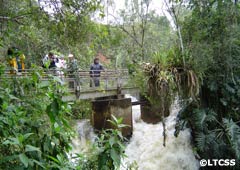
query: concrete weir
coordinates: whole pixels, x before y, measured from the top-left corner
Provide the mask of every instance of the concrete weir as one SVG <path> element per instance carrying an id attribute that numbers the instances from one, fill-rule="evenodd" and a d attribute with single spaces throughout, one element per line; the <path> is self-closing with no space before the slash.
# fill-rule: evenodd
<path id="1" fill-rule="evenodd" d="M 141 118 L 144 122 L 154 124 L 156 124 L 162 121 L 163 114 L 165 118 L 166 117 L 169 116 L 170 113 L 169 108 L 169 102 L 166 101 L 166 102 L 155 104 L 151 104 L 151 102 L 143 96 L 140 96 L 141 100 L 145 102 L 142 104 L 141 105 Z"/>
<path id="2" fill-rule="evenodd" d="M 144 122 L 149 123 L 155 124 L 160 122 L 162 119 L 161 114 L 159 114 L 159 107 L 157 106 L 153 106 L 149 103 L 148 103 L 144 105 L 139 106 L 141 107 L 141 118 Z"/>
<path id="3" fill-rule="evenodd" d="M 92 101 L 92 105 L 93 111 L 91 122 L 92 124 L 95 129 L 100 130 L 109 128 L 113 128 L 113 127 L 110 122 L 106 121 L 111 119 L 111 115 L 113 115 L 118 118 L 122 117 L 123 119 L 123 124 L 128 125 L 129 126 L 122 129 L 123 136 L 128 137 L 126 136 L 131 136 L 133 130 L 132 121 L 132 108 L 131 99 L 129 98 L 122 98 L 113 97 L 109 98 L 99 99 Z"/>

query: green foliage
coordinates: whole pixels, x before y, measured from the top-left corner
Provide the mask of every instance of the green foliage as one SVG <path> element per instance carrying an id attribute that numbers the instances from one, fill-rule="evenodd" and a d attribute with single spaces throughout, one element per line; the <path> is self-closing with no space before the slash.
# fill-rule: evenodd
<path id="1" fill-rule="evenodd" d="M 79 154 L 77 157 L 78 157 L 78 163 L 76 169 L 79 170 L 97 170 L 98 168 L 98 155 L 97 148 L 92 148 L 94 149 L 89 151 L 91 152 L 83 154 Z"/>
<path id="2" fill-rule="evenodd" d="M 153 55 L 152 59 L 153 61 L 153 63 L 159 63 L 161 68 L 163 69 L 169 67 L 169 59 L 170 59 L 169 55 L 165 52 L 166 53 L 162 52 L 163 53 L 159 52 L 155 52 Z"/>
<path id="3" fill-rule="evenodd" d="M 190 98 L 196 101 L 199 93 L 200 79 L 193 69 L 191 67 L 189 63 L 190 59 L 186 57 L 189 56 L 187 53 L 181 54 L 179 49 L 173 48 L 171 50 L 163 52 L 155 52 L 152 57 L 152 63 L 144 63 L 138 68 L 134 78 L 141 90 L 142 95 L 148 100 L 150 101 L 151 105 L 155 106 L 161 116 L 165 116 L 169 115 L 169 108 L 173 101 L 175 94 L 177 94 L 183 98 L 186 99 Z M 184 66 L 184 64 L 182 61 L 182 55 L 186 55 L 184 59 L 187 59 L 187 65 Z"/>
<path id="4" fill-rule="evenodd" d="M 127 126 L 122 124 L 122 118 L 117 119 L 116 117 L 112 116 L 112 120 L 109 120 L 109 121 L 115 129 L 109 129 L 99 132 L 99 135 L 95 142 L 88 148 L 88 150 L 78 154 L 73 158 L 76 160 L 74 164 L 75 165 L 75 169 L 80 170 L 115 170 L 120 168 L 122 158 L 125 157 L 124 151 L 125 147 L 123 142 L 125 140 L 123 136 L 122 137 L 121 128 L 123 128 Z M 130 165 L 127 167 L 132 168 L 136 167 L 136 162 L 135 165 Z"/>
<path id="5" fill-rule="evenodd" d="M 155 51 L 159 51 L 168 50 L 171 45 L 171 38 L 174 38 L 174 34 L 172 34 L 170 24 L 166 16 L 158 16 L 151 8 L 151 1 L 140 0 L 138 1 L 125 1 L 125 8 L 121 10 L 120 17 L 123 22 L 120 26 L 120 28 L 127 37 L 124 41 L 123 40 L 124 44 L 123 48 L 126 49 L 128 55 L 131 60 L 139 61 L 148 61 L 151 57 Z"/>
<path id="6" fill-rule="evenodd" d="M 14 0 L 5 0 L 1 1 L 3 9 L 0 10 L 0 17 L 6 17 L 6 20 L 0 19 L 1 28 L 0 33 L 0 37 L 2 46 L 0 48 L 0 56 L 1 60 L 6 54 L 6 49 L 11 46 L 15 46 L 22 50 L 26 57 L 27 68 L 29 68 L 32 63 L 40 65 L 41 63 L 41 58 L 50 51 L 54 49 L 64 54 L 72 53 L 80 58 L 79 49 L 83 49 L 90 44 L 84 45 L 94 31 L 95 24 L 90 20 L 90 15 L 97 10 L 102 13 L 100 1 L 96 0 L 87 1 L 87 0 L 80 1 L 66 0 L 61 1 L 61 7 L 59 6 L 59 2 L 41 0 L 37 2 L 34 0 L 12 1 Z M 86 52 L 81 55 L 85 56 Z"/>
<path id="7" fill-rule="evenodd" d="M 195 146 L 201 158 L 234 158 L 239 162 L 239 114 L 239 96 L 238 92 L 239 86 L 239 76 L 240 70 L 239 63 L 240 45 L 238 40 L 240 36 L 237 30 L 239 27 L 239 2 L 225 1 L 218 1 L 204 2 L 200 3 L 196 1 L 189 1 L 189 8 L 191 11 L 191 15 L 187 16 L 182 23 L 182 29 L 183 39 L 189 60 L 187 62 L 191 67 L 200 77 L 202 81 L 200 88 L 200 93 L 199 100 L 191 103 L 187 100 L 184 104 L 185 106 L 179 117 L 179 122 L 176 127 L 176 134 L 182 128 L 186 126 L 191 127 Z M 240 169 L 237 165 L 236 169 Z"/>
<path id="8" fill-rule="evenodd" d="M 2 47 L 0 45 L 0 58 L 3 59 L 6 54 L 6 49 L 11 46 L 15 46 L 22 50 L 26 57 L 26 65 L 28 69 L 32 63 L 40 65 L 42 57 L 50 51 L 54 49 L 64 54 L 73 53 L 75 57 L 79 60 L 80 68 L 88 68 L 94 56 L 99 52 L 108 58 L 111 62 L 108 66 L 112 68 L 117 67 L 126 67 L 127 62 L 133 60 L 137 61 L 144 55 L 144 59 L 148 60 L 152 54 L 156 51 L 168 49 L 171 45 L 171 38 L 174 38 L 170 24 L 165 16 L 158 16 L 152 10 L 148 11 L 139 7 L 140 11 L 143 15 L 137 13 L 128 7 L 125 12 L 129 10 L 129 15 L 124 15 L 122 19 L 127 26 L 123 25 L 129 34 L 122 30 L 122 25 L 118 24 L 101 24 L 93 20 L 97 18 L 98 22 L 105 15 L 103 12 L 104 8 L 100 0 L 84 0 L 80 1 L 70 0 L 61 0 L 61 6 L 59 2 L 42 0 L 37 1 L 31 0 L 16 1 L 10 0 L 2 0 L 1 2 L 0 17 L 5 16 L 9 18 L 5 20 L 0 20 L 1 27 L 0 34 Z M 151 1 L 142 1 L 145 7 Z M 134 8 L 140 5 L 138 3 Z M 143 22 L 139 19 L 143 19 Z"/>
<path id="9" fill-rule="evenodd" d="M 69 104 L 62 101 L 62 97 L 65 93 L 65 88 L 62 81 L 57 77 L 49 77 L 49 81 L 40 81 L 44 73 L 40 71 L 35 71 L 28 77 L 22 77 L 15 75 L 10 75 L 9 80 L 1 76 L 0 97 L 0 158 L 0 169 L 52 169 L 71 170 L 114 169 L 119 169 L 121 160 L 124 155 L 124 138 L 121 133 L 120 129 L 126 126 L 122 124 L 122 119 L 118 119 L 114 117 L 110 121 L 115 129 L 106 130 L 101 133 L 96 146 L 91 149 L 88 153 L 79 153 L 77 157 L 77 162 L 71 162 L 68 155 L 71 148 L 71 139 L 73 132 L 69 125 L 67 117 L 70 115 L 71 108 Z M 81 107 L 87 106 L 90 108 L 89 102 L 80 102 Z M 33 68 L 39 69 L 35 65 Z"/>
<path id="10" fill-rule="evenodd" d="M 104 130 L 100 135 L 98 142 L 99 149 L 100 149 L 98 157 L 98 169 L 101 170 L 112 170 L 119 169 L 121 164 L 121 158 L 123 158 L 125 156 L 124 151 L 125 148 L 123 144 L 124 138 L 120 130 L 122 128 L 126 126 L 120 123 L 122 123 L 122 118 L 118 119 L 113 116 L 112 117 L 113 120 L 110 121 L 113 126 L 117 128 L 116 129 L 112 129 Z"/>
<path id="11" fill-rule="evenodd" d="M 90 101 L 88 100 L 81 100 L 79 101 L 75 101 L 73 105 L 72 106 L 72 115 L 74 119 L 90 119 L 90 118 L 92 111 L 92 106 Z"/>
<path id="12" fill-rule="evenodd" d="M 226 158 L 236 159 L 237 162 L 239 162 L 239 154 L 240 148 L 239 141 L 240 137 L 239 132 L 240 129 L 236 122 L 234 122 L 230 119 L 223 118 L 220 122 L 217 118 L 218 114 L 212 110 L 206 109 L 198 109 L 188 110 L 194 107 L 186 107 L 184 111 L 181 114 L 180 120 L 176 126 L 177 130 L 175 133 L 176 137 L 178 135 L 179 129 L 187 127 L 191 127 L 193 131 L 194 143 L 196 146 L 197 151 L 200 156 L 205 159 L 210 158 L 208 159 L 217 158 Z"/>
<path id="13" fill-rule="evenodd" d="M 65 165 L 63 160 L 68 161 L 66 155 L 70 148 L 70 139 L 72 131 L 66 118 L 67 114 L 70 112 L 70 108 L 68 104 L 62 101 L 62 96 L 65 90 L 61 88 L 60 81 L 54 77 L 47 82 L 41 82 L 39 81 L 42 75 L 41 72 L 34 71 L 30 77 L 19 77 L 15 75 L 6 79 L 1 76 L 0 97 L 0 148 L 1 154 L 0 169 L 23 169 L 24 167 L 28 169 L 50 169 L 54 167 L 56 163 L 55 159 L 63 162 L 59 166 L 63 167 Z"/>
<path id="14" fill-rule="evenodd" d="M 234 120 L 223 119 L 224 127 L 227 133 L 228 137 L 230 140 L 231 148 L 235 154 L 236 157 L 239 161 L 240 159 L 240 129 L 239 125 L 238 125 L 234 122 L 232 121 Z"/>
<path id="15" fill-rule="evenodd" d="M 240 80 L 239 76 L 234 76 L 230 78 L 228 82 L 222 84 L 219 90 L 221 90 L 221 94 L 218 105 L 223 109 L 228 111 L 227 117 L 231 118 L 236 121 L 239 120 L 240 116 L 239 116 L 240 92 L 239 90 L 240 86 Z M 219 83 L 218 87 L 220 85 Z M 212 90 L 215 91 L 215 89 Z"/>

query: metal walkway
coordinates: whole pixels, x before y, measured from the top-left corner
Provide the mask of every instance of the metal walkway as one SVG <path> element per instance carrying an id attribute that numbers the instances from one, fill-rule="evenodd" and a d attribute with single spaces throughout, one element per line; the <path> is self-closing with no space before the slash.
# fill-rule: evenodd
<path id="1" fill-rule="evenodd" d="M 131 82 L 128 74 L 128 70 L 124 69 L 119 69 L 117 70 L 108 70 L 102 71 L 100 77 L 99 76 L 100 86 L 98 87 L 94 87 L 93 78 L 89 76 L 91 75 L 89 70 L 83 70 L 72 73 L 67 70 L 49 70 L 45 71 L 41 70 L 26 70 L 23 72 L 14 74 L 10 74 L 9 70 L 6 70 L 3 77 L 8 78 L 14 77 L 19 78 L 27 77 L 32 75 L 33 73 L 37 71 L 41 72 L 41 80 L 39 81 L 45 82 L 49 81 L 50 77 L 54 76 L 58 78 L 67 89 L 67 95 L 63 96 L 63 101 L 71 101 L 85 99 L 92 99 L 102 97 L 114 96 L 126 94 L 130 94 L 137 97 L 139 93 L 139 89 Z M 93 87 L 89 87 L 92 83 Z"/>

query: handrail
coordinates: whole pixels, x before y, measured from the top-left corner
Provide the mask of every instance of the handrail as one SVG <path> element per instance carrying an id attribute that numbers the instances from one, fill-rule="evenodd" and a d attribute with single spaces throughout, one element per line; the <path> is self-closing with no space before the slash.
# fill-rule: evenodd
<path id="1" fill-rule="evenodd" d="M 103 70 L 99 73 L 101 74 L 91 74 L 91 70 L 80 70 L 73 72 L 71 70 L 65 69 L 50 69 L 46 70 L 38 69 L 28 69 L 24 70 L 21 72 L 17 72 L 17 71 L 13 73 L 10 72 L 14 70 L 9 69 L 5 69 L 4 73 L 3 74 L 0 78 L 7 78 L 16 76 L 17 77 L 25 77 L 30 76 L 33 72 L 38 71 L 42 71 L 39 73 L 42 73 L 41 76 L 44 77 L 54 76 L 65 77 L 65 78 L 70 77 L 80 78 L 95 77 L 101 77 L 101 79 L 114 78 L 123 78 L 128 77 L 128 71 L 127 69 L 109 70 Z"/>
<path id="2" fill-rule="evenodd" d="M 54 71 L 52 70 L 61 71 L 73 71 L 69 69 L 67 69 L 53 68 L 51 69 L 26 69 L 22 70 L 22 72 L 31 71 Z M 107 72 L 114 71 L 112 72 L 116 71 L 114 72 L 119 71 L 128 71 L 128 69 L 104 69 L 106 70 L 102 70 L 100 71 Z M 88 69 L 84 70 L 80 69 L 82 70 L 78 70 L 77 72 L 85 72 L 89 71 L 87 72 L 92 71 Z M 7 71 L 11 71 L 15 69 L 11 69 L 7 68 L 7 69 L 4 70 Z"/>
<path id="3" fill-rule="evenodd" d="M 122 90 L 128 87 L 129 87 L 129 83 L 128 70 L 126 69 L 117 69 L 101 70 L 101 71 L 100 75 L 93 74 L 96 76 L 100 76 L 98 78 L 100 82 L 100 86 L 95 87 L 94 82 L 94 78 L 96 77 L 91 77 L 90 70 L 79 70 L 73 73 L 69 72 L 72 70 L 64 69 L 27 69 L 21 72 L 16 72 L 15 74 L 11 73 L 12 69 L 5 69 L 4 73 L 0 77 L 0 82 L 6 80 L 4 79 L 18 78 L 16 79 L 26 78 L 30 77 L 32 73 L 39 71 L 41 76 L 40 78 L 39 76 L 40 81 L 48 81 L 52 78 L 50 77 L 53 76 L 59 77 L 64 84 L 65 87 L 67 87 L 68 91 L 71 95 L 74 94 L 78 99 L 81 94 L 83 95 L 89 93 L 95 92 L 97 93 L 101 92 L 104 96 L 105 94 L 103 93 L 109 92 L 112 94 L 115 89 L 116 94 L 120 94 Z M 135 85 L 132 86 L 135 87 Z"/>

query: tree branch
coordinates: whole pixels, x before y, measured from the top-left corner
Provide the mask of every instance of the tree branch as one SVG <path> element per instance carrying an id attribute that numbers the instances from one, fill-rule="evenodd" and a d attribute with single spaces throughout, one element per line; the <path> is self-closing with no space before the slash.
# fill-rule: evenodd
<path id="1" fill-rule="evenodd" d="M 12 17 L 6 16 L 0 16 L 0 22 L 1 20 L 5 21 L 3 20 L 8 21 L 13 21 L 19 23 L 17 24 L 21 24 L 19 20 L 22 19 L 27 16 L 33 14 L 31 13 L 26 13 L 24 14 Z"/>
<path id="2" fill-rule="evenodd" d="M 182 37 L 181 30 L 178 19 L 178 14 L 176 14 L 175 7 L 173 4 L 173 3 L 172 1 L 172 5 L 170 8 L 167 2 L 165 1 L 167 0 L 164 0 L 165 3 L 168 9 L 168 11 L 171 16 L 172 17 L 177 30 L 179 40 L 182 54 L 183 60 L 183 64 L 185 68 L 185 60 L 184 51 L 184 47 Z M 182 1 L 181 3 L 180 1 L 180 7 L 181 5 Z"/>
<path id="3" fill-rule="evenodd" d="M 128 35 L 141 47 L 142 47 L 142 45 L 137 39 L 137 38 L 130 33 L 125 29 L 123 25 L 121 25 L 120 28 L 121 29 Z"/>
<path id="4" fill-rule="evenodd" d="M 138 41 L 136 37 L 134 36 L 136 34 L 134 26 L 131 28 L 134 29 L 134 35 L 131 34 L 124 26 L 124 25 L 119 23 L 117 24 L 121 27 L 118 27 L 124 32 L 131 38 L 135 41 L 137 45 L 139 45 L 142 49 L 142 44 Z M 117 19 L 114 15 L 108 14 L 111 16 L 117 21 Z"/>

